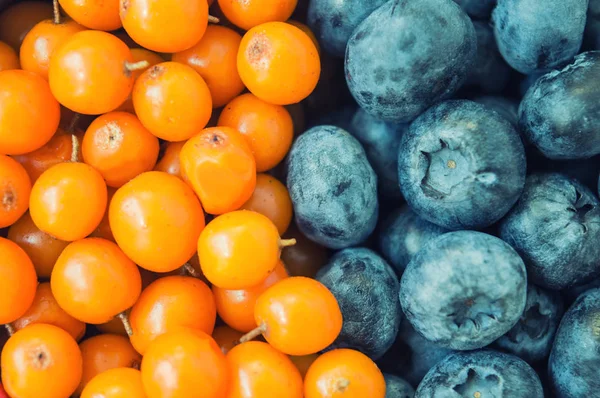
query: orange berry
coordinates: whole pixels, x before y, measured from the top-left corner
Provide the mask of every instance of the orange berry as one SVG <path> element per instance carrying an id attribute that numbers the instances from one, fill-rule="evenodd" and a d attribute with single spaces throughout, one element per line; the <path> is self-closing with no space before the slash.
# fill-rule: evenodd
<path id="1" fill-rule="evenodd" d="M 255 190 L 249 200 L 241 206 L 241 209 L 251 210 L 264 215 L 270 219 L 277 228 L 280 235 L 284 234 L 288 228 L 291 222 L 293 214 L 293 208 L 290 196 L 286 187 L 279 181 L 275 178 L 267 174 L 257 174 Z"/>
<path id="2" fill-rule="evenodd" d="M 245 30 L 248 30 L 256 26 L 267 22 L 278 21 L 285 21 L 292 15 L 299 0 L 248 0 L 242 1 L 220 0 L 218 2 L 221 9 L 226 18 L 235 25 Z"/>
<path id="3" fill-rule="evenodd" d="M 81 381 L 77 388 L 76 393 L 80 395 L 89 382 L 98 375 L 110 369 L 121 368 L 132 368 L 139 369 L 142 357 L 133 347 L 128 338 L 120 335 L 112 334 L 101 334 L 89 338 L 79 344 L 83 361 Z"/>
<path id="4" fill-rule="evenodd" d="M 169 142 L 165 143 L 164 152 L 162 157 L 157 163 L 153 170 L 165 172 L 178 177 L 182 177 L 181 172 L 179 156 L 182 149 L 186 141 L 181 141 L 179 142 Z"/>
<path id="5" fill-rule="evenodd" d="M 307 97 L 314 89 L 319 79 L 321 67 L 318 51 L 309 37 L 301 30 L 294 26 L 283 22 L 269 22 L 252 28 L 244 35 L 239 50 L 237 59 L 238 71 L 242 80 L 247 88 L 260 99 L 273 104 L 285 105 L 299 102 Z"/>
<path id="6" fill-rule="evenodd" d="M 45 324 L 35 324 L 16 332 L 7 342 L 1 354 L 2 384 L 9 396 L 22 398 L 69 397 L 75 390 L 80 381 L 82 372 L 82 359 L 78 345 L 71 335 L 57 326 Z"/>
<path id="7" fill-rule="evenodd" d="M 298 28 L 304 32 L 311 40 L 315 46 L 318 52 L 320 53 L 320 47 L 318 41 L 316 37 L 310 28 L 306 25 L 298 21 L 294 20 L 288 20 L 287 23 L 292 25 Z"/>
<path id="8" fill-rule="evenodd" d="M 229 326 L 241 332 L 247 333 L 252 330 L 257 326 L 254 318 L 254 307 L 257 299 L 267 288 L 288 277 L 288 275 L 282 262 L 280 260 L 277 266 L 266 279 L 257 285 L 249 288 L 238 290 L 226 290 L 213 285 L 212 289 L 218 313 L 221 319 Z"/>
<path id="9" fill-rule="evenodd" d="M 16 222 L 27 210 L 29 206 L 29 198 L 31 191 L 31 181 L 24 167 L 15 160 L 5 155 L 0 155 L 0 228 L 8 227 Z"/>
<path id="10" fill-rule="evenodd" d="M 0 154 L 17 155 L 31 152 L 45 145 L 52 137 L 58 128 L 60 117 L 60 106 L 52 94 L 47 82 L 39 76 L 33 73 L 21 70 L 6 70 L 0 72 Z"/>
<path id="11" fill-rule="evenodd" d="M 240 133 L 229 127 L 206 128 L 198 134 L 188 140 L 181 150 L 180 157 L 181 171 L 185 180 L 190 184 L 200 199 L 206 211 L 211 214 L 221 214 L 236 210 L 250 198 L 255 187 L 256 181 L 256 172 L 255 161 L 249 145 Z"/>
<path id="12" fill-rule="evenodd" d="M 202 206 L 192 190 L 180 179 L 163 172 L 152 171 L 141 174 L 117 190 L 109 206 L 109 221 L 115 240 L 124 252 L 141 267 L 156 272 L 169 272 L 180 267 L 196 253 L 198 238 L 205 225 Z"/>
<path id="13" fill-rule="evenodd" d="M 151 344 L 143 357 L 141 366 L 142 380 L 148 398 L 221 398 L 226 397 L 229 384 L 229 369 L 224 355 L 213 339 L 201 330 L 185 329 L 161 335 Z"/>
<path id="14" fill-rule="evenodd" d="M 231 370 L 232 378 L 228 398 L 252 398 L 256 397 L 267 398 L 303 398 L 303 380 L 298 370 L 288 357 L 266 343 L 250 341 L 237 346 L 227 353 L 226 358 Z"/>
<path id="15" fill-rule="evenodd" d="M 303 356 L 290 356 L 290 359 L 294 364 L 300 373 L 303 379 L 312 363 L 318 358 L 319 354 L 310 354 Z"/>
<path id="16" fill-rule="evenodd" d="M 287 231 L 283 236 L 287 239 L 295 239 L 296 244 L 283 251 L 281 257 L 288 271 L 291 276 L 302 276 L 314 278 L 318 270 L 326 264 L 329 258 L 328 250 L 324 247 L 309 239 L 299 231 L 296 225 L 292 223 Z"/>
<path id="17" fill-rule="evenodd" d="M 109 220 L 109 206 L 115 193 L 117 189 L 112 187 L 107 187 L 107 206 L 102 219 L 97 227 L 88 237 L 96 237 L 105 239 L 111 241 L 115 242 Z"/>
<path id="18" fill-rule="evenodd" d="M 309 368 L 304 380 L 304 398 L 331 398 L 335 397 L 346 398 L 384 398 L 386 394 L 386 387 L 384 377 L 376 365 L 370 358 L 358 351 L 350 349 L 336 349 L 323 354 L 317 358 Z"/>
<path id="19" fill-rule="evenodd" d="M 109 321 L 104 323 L 95 325 L 97 329 L 101 332 L 105 334 L 115 334 L 128 337 L 127 331 L 126 331 L 122 320 L 120 316 L 117 316 Z M 131 310 L 126 310 L 123 315 L 128 319 L 129 314 Z"/>
<path id="20" fill-rule="evenodd" d="M 121 27 L 121 21 L 119 15 L 119 0 L 105 0 L 101 1 L 87 0 L 58 0 L 60 5 L 71 18 L 80 24 L 90 29 L 105 31 L 110 31 L 115 30 Z"/>
<path id="21" fill-rule="evenodd" d="M 2 260 L 0 263 L 0 290 L 2 293 L 2 300 L 0 300 L 0 324 L 6 324 L 14 321 L 24 315 L 33 302 L 36 293 L 37 279 L 33 265 L 26 253 L 15 243 L 7 239 L 0 237 L 0 253 Z"/>
<path id="22" fill-rule="evenodd" d="M 16 331 L 24 328 L 29 325 L 42 323 L 56 326 L 68 332 L 75 340 L 79 340 L 84 336 L 86 329 L 86 324 L 83 322 L 74 318 L 65 312 L 58 304 L 52 293 L 50 283 L 46 282 L 38 284 L 33 303 L 25 313 L 25 314 L 11 324 Z"/>
<path id="23" fill-rule="evenodd" d="M 212 102 L 209 89 L 202 77 L 189 66 L 174 62 L 165 62 L 153 66 L 147 70 L 137 79 L 132 94 L 132 99 L 135 111 L 141 122 L 150 132 L 158 137 L 168 141 L 181 141 L 186 140 L 204 128 L 209 121 L 212 111 Z"/>
<path id="24" fill-rule="evenodd" d="M 91 380 L 81 394 L 81 398 L 146 398 L 141 378 L 141 373 L 138 369 L 124 368 L 110 369 L 99 374 Z"/>
<path id="25" fill-rule="evenodd" d="M 21 44 L 26 35 L 36 24 L 45 19 L 52 18 L 53 12 L 52 4 L 44 1 L 20 1 L 15 3 L 0 14 L 0 40 L 11 46 L 17 53 Z"/>
<path id="26" fill-rule="evenodd" d="M 133 333 L 131 337 L 131 342 L 137 351 L 144 354 L 152 342 L 160 335 L 185 328 L 200 330 L 208 334 L 212 334 L 216 318 L 215 302 L 211 292 L 204 282 L 193 277 L 181 276 L 168 276 L 159 279 L 150 284 L 143 292 L 131 311 L 129 318 Z M 160 312 L 160 316 L 155 315 Z"/>
<path id="27" fill-rule="evenodd" d="M 100 222 L 107 206 L 107 190 L 106 185 L 100 173 L 87 164 L 74 162 L 56 164 L 44 172 L 37 180 L 32 188 L 29 205 L 31 218 L 39 229 L 61 240 L 70 241 L 81 239 L 93 232 Z"/>
<path id="28" fill-rule="evenodd" d="M 224 325 L 215 328 L 212 334 L 213 338 L 217 344 L 221 349 L 223 353 L 226 353 L 234 347 L 243 335 L 244 334 L 228 326 Z"/>
<path id="29" fill-rule="evenodd" d="M 155 53 L 145 49 L 139 48 L 131 48 L 131 52 L 133 59 L 133 63 L 136 64 L 145 62 L 148 64 L 144 67 L 132 71 L 132 75 L 135 83 L 139 77 L 144 72 L 151 67 L 160 63 L 164 63 L 164 59 L 159 55 Z M 132 98 L 130 94 L 126 101 L 122 104 L 115 110 L 120 111 L 128 112 L 134 114 L 135 114 L 135 110 L 133 104 Z"/>
<path id="30" fill-rule="evenodd" d="M 186 50 L 173 54 L 172 61 L 188 65 L 201 75 L 205 81 L 211 93 L 213 108 L 220 108 L 243 91 L 244 85 L 237 71 L 237 54 L 242 38 L 238 33 L 227 27 L 216 25 L 209 25 L 201 40 L 192 47 Z"/>
<path id="31" fill-rule="evenodd" d="M 131 307 L 137 300 L 141 292 L 141 278 L 137 267 L 121 250 L 115 243 L 99 238 L 86 238 L 69 244 L 59 257 L 52 272 L 51 281 L 52 292 L 58 303 L 67 313 L 76 318 L 87 323 L 96 324 L 104 323 Z"/>
<path id="32" fill-rule="evenodd" d="M 6 70 L 19 69 L 20 67 L 19 56 L 18 58 L 17 54 L 14 49 L 4 42 L 0 41 L 0 71 Z M 240 40 L 241 42 L 241 35 Z"/>

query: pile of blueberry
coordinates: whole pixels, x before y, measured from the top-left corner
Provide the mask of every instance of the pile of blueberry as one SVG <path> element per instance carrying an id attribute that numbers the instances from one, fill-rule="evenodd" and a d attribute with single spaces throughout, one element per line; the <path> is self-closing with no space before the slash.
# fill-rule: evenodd
<path id="1" fill-rule="evenodd" d="M 320 111 L 309 120 L 310 128 L 295 140 L 283 171 L 294 206 L 296 224 L 307 237 L 337 252 L 316 277 L 336 295 L 344 318 L 343 330 L 333 347 L 352 347 L 369 355 L 386 374 L 387 397 L 472 397 L 477 398 L 600 397 L 600 288 L 600 204 L 598 186 L 600 139 L 600 0 L 309 0 L 307 21 L 322 47 L 323 77 L 308 103 Z"/>

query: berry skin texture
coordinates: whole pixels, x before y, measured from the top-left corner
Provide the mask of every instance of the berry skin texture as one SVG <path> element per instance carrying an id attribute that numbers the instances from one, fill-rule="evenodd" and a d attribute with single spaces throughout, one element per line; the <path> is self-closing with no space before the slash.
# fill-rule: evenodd
<path id="1" fill-rule="evenodd" d="M 155 166 L 153 170 L 164 172 L 169 174 L 175 176 L 182 178 L 180 162 L 179 158 L 181 150 L 187 141 L 181 141 L 179 142 L 169 142 L 164 144 L 162 156 Z"/>
<path id="2" fill-rule="evenodd" d="M 20 67 L 19 57 L 18 56 L 14 49 L 7 44 L 0 41 L 0 71 L 6 70 L 19 69 Z"/>
<path id="3" fill-rule="evenodd" d="M 245 30 L 248 30 L 258 25 L 269 22 L 278 21 L 283 22 L 290 18 L 297 5 L 298 0 L 247 0 L 243 1 L 235 0 L 219 0 L 218 3 L 221 10 L 227 19 L 235 25 Z"/>
<path id="4" fill-rule="evenodd" d="M 60 119 L 60 107 L 57 101 L 53 96 L 47 82 L 36 74 L 21 70 L 5 70 L 0 73 L 0 154 L 17 155 L 28 153 L 41 147 L 49 141 L 58 128 Z"/>
<path id="5" fill-rule="evenodd" d="M 287 105 L 299 102 L 307 97 L 314 89 L 319 79 L 321 68 L 318 50 L 308 35 L 298 28 L 284 22 L 269 22 L 250 29 L 244 36 L 240 45 L 237 58 L 238 71 L 242 80 L 247 88 L 257 97 L 269 103 L 280 105 Z"/>
<path id="6" fill-rule="evenodd" d="M 31 190 L 31 181 L 24 167 L 15 160 L 8 156 L 0 155 L 0 228 L 5 228 L 15 223 L 20 217 L 24 215 L 29 206 L 28 200 Z"/>
<path id="7" fill-rule="evenodd" d="M 81 394 L 81 398 L 95 398 L 99 397 L 106 398 L 146 398 L 141 378 L 141 373 L 138 369 L 124 368 L 114 368 L 106 371 L 98 375 L 91 380 Z"/>
<path id="8" fill-rule="evenodd" d="M 74 20 L 80 24 L 90 29 L 102 31 L 112 31 L 118 29 L 122 26 L 119 14 L 119 0 L 106 0 L 102 1 L 86 0 L 58 0 L 60 5 L 67 14 Z"/>
<path id="9" fill-rule="evenodd" d="M 283 235 L 287 230 L 292 220 L 293 210 L 290 196 L 285 186 L 274 177 L 267 174 L 257 174 L 256 179 L 256 186 L 252 195 L 249 200 L 242 205 L 240 209 L 255 211 L 268 217 L 276 226 L 280 235 Z"/>

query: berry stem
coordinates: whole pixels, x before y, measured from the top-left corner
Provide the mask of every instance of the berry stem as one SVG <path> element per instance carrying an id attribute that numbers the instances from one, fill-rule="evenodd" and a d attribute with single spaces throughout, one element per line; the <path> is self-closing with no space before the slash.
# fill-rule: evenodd
<path id="1" fill-rule="evenodd" d="M 13 327 L 10 323 L 6 323 L 8 324 L 4 324 L 4 326 L 10 338 L 15 332 L 14 328 Z"/>
<path id="2" fill-rule="evenodd" d="M 67 132 L 73 134 L 78 123 L 81 115 L 78 113 L 74 113 L 72 119 L 66 129 Z"/>
<path id="3" fill-rule="evenodd" d="M 61 24 L 60 9 L 58 0 L 53 0 L 53 23 L 56 24 Z"/>
<path id="4" fill-rule="evenodd" d="M 250 341 L 259 336 L 267 331 L 267 327 L 265 323 L 263 323 L 257 327 L 246 334 L 239 339 L 239 344 L 241 344 Z"/>
<path id="5" fill-rule="evenodd" d="M 146 60 L 141 60 L 143 61 L 133 62 L 126 62 L 125 65 L 125 69 L 130 72 L 140 70 L 147 68 L 151 64 Z"/>
<path id="6" fill-rule="evenodd" d="M 72 148 L 71 155 L 71 159 L 70 157 L 71 162 L 78 162 L 79 148 L 80 144 L 78 139 L 75 134 L 71 134 Z"/>
<path id="7" fill-rule="evenodd" d="M 125 312 L 122 312 L 117 315 L 117 316 L 121 321 L 128 336 L 132 336 L 133 335 L 133 331 L 128 318 Z"/>
<path id="8" fill-rule="evenodd" d="M 201 276 L 199 272 L 194 269 L 192 265 L 190 263 L 186 263 L 183 265 L 183 269 L 184 269 L 186 275 L 196 278 L 201 278 Z"/>
<path id="9" fill-rule="evenodd" d="M 220 22 L 220 19 L 214 16 L 210 15 L 208 15 L 208 22 L 211 23 L 216 24 Z"/>
<path id="10" fill-rule="evenodd" d="M 279 244 L 281 248 L 295 245 L 297 242 L 295 238 L 290 238 L 292 239 L 280 239 Z"/>

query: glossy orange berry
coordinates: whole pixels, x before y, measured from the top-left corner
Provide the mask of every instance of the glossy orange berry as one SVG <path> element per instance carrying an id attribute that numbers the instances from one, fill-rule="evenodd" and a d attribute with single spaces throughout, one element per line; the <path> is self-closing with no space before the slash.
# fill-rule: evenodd
<path id="1" fill-rule="evenodd" d="M 60 5 L 71 18 L 80 24 L 90 29 L 105 31 L 110 31 L 115 30 L 121 27 L 121 23 L 119 15 L 119 0 L 105 0 L 101 1 L 87 0 L 58 0 Z"/>
<path id="2" fill-rule="evenodd" d="M 165 172 L 178 177 L 182 177 L 181 172 L 180 161 L 179 156 L 182 149 L 186 141 L 181 141 L 179 142 L 168 142 L 164 144 L 164 151 L 161 159 L 157 163 L 153 170 Z"/>
<path id="3" fill-rule="evenodd" d="M 85 323 L 72 317 L 68 314 L 59 306 L 52 293 L 49 281 L 38 285 L 33 303 L 25 313 L 18 319 L 11 324 L 16 331 L 22 329 L 29 325 L 42 323 L 56 326 L 66 331 L 77 341 L 81 339 L 85 333 L 86 329 Z"/>
<path id="4" fill-rule="evenodd" d="M 29 206 L 31 218 L 39 229 L 61 240 L 70 241 L 81 239 L 93 232 L 100 222 L 107 206 L 107 190 L 106 185 L 100 173 L 87 164 L 75 162 L 55 164 L 43 173 L 34 184 L 31 193 Z"/>
<path id="5" fill-rule="evenodd" d="M 257 171 L 261 172 L 269 170 L 281 162 L 289 150 L 293 139 L 294 131 L 292 118 L 284 106 L 270 104 L 258 98 L 250 92 L 235 98 L 225 106 L 218 120 L 218 125 L 234 128 L 245 136 L 252 149 L 256 162 Z"/>
<path id="6" fill-rule="evenodd" d="M 305 24 L 301 22 L 294 20 L 287 20 L 286 22 L 298 28 L 304 32 L 311 40 L 315 46 L 318 52 L 320 53 L 320 47 L 318 41 L 316 37 L 310 28 Z"/>
<path id="7" fill-rule="evenodd" d="M 316 359 L 310 367 L 305 377 L 304 390 L 305 398 L 325 398 L 336 397 L 361 398 L 365 397 L 382 398 L 386 397 L 386 387 L 383 375 L 374 362 L 365 355 L 358 351 L 350 349 L 336 349 L 323 354 Z"/>
<path id="8" fill-rule="evenodd" d="M 15 69 L 19 69 L 20 67 L 19 57 L 18 56 L 14 49 L 4 42 L 0 41 L 0 71 L 7 70 Z M 241 35 L 240 40 L 241 42 Z"/>
<path id="9" fill-rule="evenodd" d="M 245 30 L 248 30 L 258 25 L 274 21 L 285 21 L 292 15 L 299 0 L 244 0 L 246 1 L 219 0 L 218 3 L 223 13 L 227 19 L 237 26 Z"/>
<path id="10" fill-rule="evenodd" d="M 29 198 L 31 191 L 31 181 L 24 167 L 15 160 L 5 155 L 0 155 L 0 228 L 8 227 L 17 221 L 27 210 L 29 206 Z"/>
<path id="11" fill-rule="evenodd" d="M 240 34 L 229 28 L 217 25 L 209 25 L 201 40 L 192 47 L 186 50 L 173 54 L 172 61 L 187 64 L 202 76 L 209 88 L 212 99 L 212 107 L 217 108 L 221 107 L 243 91 L 244 85 L 237 71 L 237 54 L 242 38 Z"/>
<path id="12" fill-rule="evenodd" d="M 285 105 L 299 102 L 307 97 L 314 89 L 319 79 L 321 67 L 318 52 L 314 44 L 306 34 L 296 27 L 283 22 L 269 22 L 252 28 L 244 35 L 238 54 L 237 63 L 240 76 L 246 87 L 259 98 L 273 104 Z"/>
<path id="13" fill-rule="evenodd" d="M 49 279 L 52 270 L 57 259 L 69 242 L 60 240 L 40 230 L 34 223 L 28 211 L 16 222 L 9 228 L 7 238 L 20 246 L 27 254 L 33 263 L 38 278 L 45 279 Z"/>
<path id="14" fill-rule="evenodd" d="M 153 51 L 164 53 L 172 53 L 186 50 L 198 42 L 204 34 L 208 23 L 208 5 L 206 1 L 193 1 L 171 0 L 166 1 L 150 0 L 120 0 L 120 17 L 125 30 L 131 38 L 143 47 Z"/>
<path id="15" fill-rule="evenodd" d="M 215 327 L 215 328 L 212 334 L 213 338 L 217 344 L 225 354 L 235 346 L 236 346 L 239 340 L 244 334 L 225 325 Z"/>
<path id="16" fill-rule="evenodd" d="M 221 214 L 236 210 L 250 198 L 255 187 L 256 181 L 256 170 L 255 161 L 250 148 L 244 137 L 234 129 L 227 127 L 206 128 L 186 142 L 180 153 L 181 171 L 185 180 L 190 184 L 200 199 L 206 211 L 211 214 Z"/>
<path id="17" fill-rule="evenodd" d="M 288 275 L 282 262 L 280 260 L 276 267 L 267 278 L 255 286 L 249 288 L 238 290 L 233 290 L 223 289 L 216 286 L 211 287 L 214 296 L 218 314 L 225 323 L 238 331 L 246 333 L 252 330 L 257 326 L 254 317 L 254 307 L 257 299 L 266 289 L 278 282 L 288 277 Z"/>
<path id="18" fill-rule="evenodd" d="M 141 267 L 156 272 L 169 272 L 180 267 L 196 253 L 198 238 L 205 225 L 202 206 L 192 190 L 181 179 L 162 172 L 152 171 L 141 174 L 117 190 L 109 206 L 109 221 L 115 240 L 124 252 Z"/>
<path id="19" fill-rule="evenodd" d="M 52 18 L 53 12 L 52 4 L 44 1 L 20 1 L 5 9 L 0 15 L 0 40 L 12 47 L 17 53 L 22 42 L 27 33 L 39 22 L 46 19 Z"/>
<path id="20" fill-rule="evenodd" d="M 179 331 L 171 332 L 158 337 L 149 347 L 143 357 L 141 366 L 142 380 L 148 398 L 222 398 L 227 396 L 229 381 L 228 366 L 224 355 L 213 339 L 201 330 L 185 329 Z"/>
<path id="21" fill-rule="evenodd" d="M 228 213 L 217 217 L 208 224 L 200 236 L 198 243 L 198 253 L 203 273 L 212 284 L 224 289 L 246 289 L 260 284 L 278 266 L 281 250 L 286 246 L 293 245 L 294 241 L 282 241 L 275 226 L 266 216 L 252 211 L 242 210 Z"/>
<path id="22" fill-rule="evenodd" d="M 21 70 L 6 70 L 0 72 L 0 154 L 17 155 L 31 152 L 45 145 L 52 137 L 58 128 L 60 117 L 60 106 L 52 94 L 47 82 L 39 76 L 33 73 Z"/>
<path id="23" fill-rule="evenodd" d="M 141 278 L 137 267 L 121 250 L 115 243 L 99 238 L 86 238 L 69 244 L 60 255 L 52 272 L 50 283 L 54 296 L 61 307 L 72 316 L 87 323 L 98 324 L 107 322 L 133 305 L 141 293 Z"/>
<path id="24" fill-rule="evenodd" d="M 108 204 L 102 219 L 97 227 L 89 236 L 92 237 L 102 238 L 111 241 L 115 242 L 109 220 L 109 206 L 115 193 L 117 189 L 112 187 L 107 187 L 107 202 Z"/>
<path id="25" fill-rule="evenodd" d="M 318 270 L 326 264 L 329 258 L 329 253 L 326 248 L 309 239 L 299 231 L 296 225 L 292 223 L 283 237 L 287 239 L 295 239 L 296 244 L 283 251 L 281 257 L 288 271 L 291 276 L 302 276 L 314 278 Z"/>
<path id="26" fill-rule="evenodd" d="M 141 373 L 139 370 L 130 368 L 115 368 L 103 372 L 94 377 L 86 386 L 81 395 L 81 398 L 146 398 L 141 378 Z"/>
<path id="27" fill-rule="evenodd" d="M 88 30 L 74 34 L 63 43 L 54 53 L 51 58 L 48 73 L 49 82 L 52 93 L 61 104 L 74 111 L 83 114 L 93 115 L 106 113 L 114 110 L 124 102 L 130 94 L 134 83 L 132 70 L 145 66 L 145 62 L 142 66 L 133 63 L 133 57 L 130 50 L 125 43 L 112 34 L 100 31 Z"/>
<path id="28" fill-rule="evenodd" d="M 287 356 L 266 343 L 255 341 L 251 341 L 239 345 L 230 350 L 226 356 L 232 374 L 231 385 L 228 398 L 252 398 L 256 397 L 267 398 L 303 398 L 303 380 L 298 370 Z"/>
<path id="29" fill-rule="evenodd" d="M 181 141 L 186 140 L 204 128 L 209 121 L 212 111 L 212 102 L 209 89 L 202 77 L 189 66 L 174 62 L 166 62 L 153 66 L 147 70 L 137 79 L 132 94 L 132 99 L 135 111 L 141 122 L 150 132 L 158 137 L 168 141 Z"/>
<path id="30" fill-rule="evenodd" d="M 101 332 L 105 334 L 115 334 L 129 337 L 123 323 L 123 317 L 117 316 L 109 321 L 104 323 L 95 325 L 96 328 Z M 128 321 L 130 310 L 126 310 L 123 315 Z"/>
<path id="31" fill-rule="evenodd" d="M 15 333 L 7 342 L 2 351 L 0 363 L 2 370 L 2 384 L 9 396 L 23 398 L 42 398 L 69 397 L 75 390 L 81 378 L 82 370 L 82 359 L 78 345 L 71 335 L 57 326 L 45 324 L 34 324 Z"/>
<path id="32" fill-rule="evenodd" d="M 147 65 L 131 72 L 135 83 L 143 72 L 153 66 L 166 61 L 161 56 L 151 51 L 141 48 L 131 48 L 131 53 L 133 57 L 133 64 L 140 65 L 145 64 Z M 126 101 L 117 108 L 117 111 L 129 112 L 135 114 L 131 93 Z"/>
<path id="33" fill-rule="evenodd" d="M 215 302 L 211 292 L 204 282 L 195 278 L 186 276 L 168 276 L 156 280 L 145 289 L 131 311 L 129 319 L 133 333 L 131 337 L 131 342 L 137 351 L 144 354 L 152 342 L 160 335 L 183 328 L 190 328 L 200 330 L 210 335 L 213 331 L 216 318 Z M 159 312 L 161 316 L 156 316 Z"/>
<path id="34" fill-rule="evenodd" d="M 2 293 L 2 300 L 0 300 L 0 324 L 5 324 L 10 323 L 23 316 L 33 302 L 36 293 L 37 279 L 33 265 L 26 253 L 15 243 L 7 239 L 0 237 L 0 253 L 2 260 L 0 263 L 0 290 Z"/>
<path id="35" fill-rule="evenodd" d="M 310 355 L 298 356 L 290 356 L 290 359 L 294 364 L 300 373 L 303 379 L 312 363 L 318 358 L 319 354 L 308 354 Z"/>
<path id="36" fill-rule="evenodd" d="M 89 382 L 98 375 L 110 369 L 121 368 L 132 368 L 139 369 L 141 362 L 141 356 L 132 346 L 128 338 L 120 335 L 112 334 L 101 334 L 89 338 L 79 344 L 83 361 L 81 381 L 77 388 L 76 393 L 80 395 Z"/>
<path id="37" fill-rule="evenodd" d="M 243 341 L 262 333 L 266 340 L 275 348 L 287 354 L 299 356 L 319 352 L 332 344 L 339 334 L 342 326 L 342 315 L 336 299 L 330 291 L 321 283 L 313 279 L 302 277 L 290 277 L 279 282 L 267 289 L 256 301 L 254 315 L 258 328 L 246 335 L 242 340 Z"/>
<path id="38" fill-rule="evenodd" d="M 249 200 L 241 206 L 241 209 L 254 211 L 264 215 L 270 219 L 277 228 L 280 235 L 283 235 L 288 228 L 291 222 L 293 214 L 293 209 L 291 199 L 287 189 L 279 180 L 267 174 L 257 174 L 255 190 Z"/>

